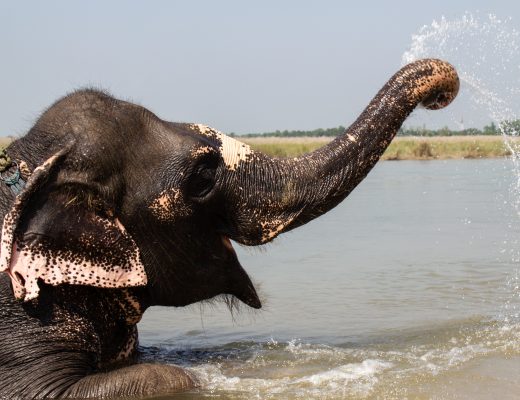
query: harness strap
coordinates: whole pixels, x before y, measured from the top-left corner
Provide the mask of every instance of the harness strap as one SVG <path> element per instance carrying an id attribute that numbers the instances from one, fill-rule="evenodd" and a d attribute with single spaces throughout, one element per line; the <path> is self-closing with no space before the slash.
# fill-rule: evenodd
<path id="1" fill-rule="evenodd" d="M 4 182 L 11 190 L 16 196 L 22 191 L 25 186 L 26 182 L 21 174 L 28 171 L 22 171 L 18 163 L 10 158 L 5 149 L 0 151 L 0 180 Z M 27 170 L 27 163 L 21 162 L 23 168 Z"/>

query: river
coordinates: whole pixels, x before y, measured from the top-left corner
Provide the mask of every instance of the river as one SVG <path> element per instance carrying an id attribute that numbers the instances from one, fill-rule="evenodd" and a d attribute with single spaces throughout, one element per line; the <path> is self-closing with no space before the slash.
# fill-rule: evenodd
<path id="1" fill-rule="evenodd" d="M 261 248 L 237 247 L 239 258 L 257 286 L 264 305 L 262 310 L 253 312 L 245 307 L 231 313 L 224 304 L 200 304 L 180 309 L 154 308 L 148 311 L 139 325 L 140 339 L 145 360 L 175 363 L 186 367 L 198 375 L 202 388 L 171 399 L 461 399 L 518 398 L 520 394 L 520 219 L 515 210 L 510 188 L 514 178 L 511 160 L 501 159 L 467 160 L 381 162 L 343 203 L 327 214 Z"/>

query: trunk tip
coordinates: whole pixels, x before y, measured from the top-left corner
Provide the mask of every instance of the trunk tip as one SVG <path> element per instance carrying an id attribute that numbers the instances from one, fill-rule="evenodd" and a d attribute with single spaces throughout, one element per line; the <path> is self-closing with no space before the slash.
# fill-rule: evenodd
<path id="1" fill-rule="evenodd" d="M 416 102 L 428 109 L 435 110 L 443 108 L 450 104 L 454 100 L 458 93 L 460 85 L 459 77 L 454 66 L 447 62 L 439 59 L 421 59 L 405 66 L 400 72 L 409 79 L 412 97 Z"/>

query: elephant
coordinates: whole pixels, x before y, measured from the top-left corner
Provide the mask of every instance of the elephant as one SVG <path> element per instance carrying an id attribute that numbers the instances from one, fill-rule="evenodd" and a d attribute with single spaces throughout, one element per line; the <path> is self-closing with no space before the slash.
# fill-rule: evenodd
<path id="1" fill-rule="evenodd" d="M 217 297 L 258 309 L 262 306 L 254 286 L 238 259 L 230 240 L 249 246 L 262 245 L 334 208 L 365 178 L 398 131 L 404 120 L 420 104 L 431 110 L 446 106 L 456 97 L 460 82 L 453 66 L 438 59 L 422 59 L 403 67 L 385 84 L 354 123 L 342 135 L 316 151 L 294 158 L 273 158 L 253 150 L 249 146 L 210 127 L 201 124 L 165 122 L 142 106 L 117 99 L 99 90 L 83 89 L 70 93 L 45 110 L 26 134 L 11 143 L 1 157 L 0 208 L 3 218 L 0 257 L 0 398 L 19 399 L 63 398 L 132 398 L 169 394 L 198 387 L 197 376 L 177 366 L 139 362 L 137 324 L 148 307 L 156 305 L 179 307 Z"/>

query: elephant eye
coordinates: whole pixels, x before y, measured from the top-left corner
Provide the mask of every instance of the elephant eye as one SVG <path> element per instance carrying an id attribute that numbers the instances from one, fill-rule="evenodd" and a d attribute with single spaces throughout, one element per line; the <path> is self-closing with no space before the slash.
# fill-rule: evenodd
<path id="1" fill-rule="evenodd" d="M 200 161 L 193 169 L 189 178 L 186 189 L 190 197 L 197 198 L 202 198 L 208 195 L 214 187 L 215 183 L 216 168 L 218 163 L 218 160 L 212 157 L 207 157 Z"/>

